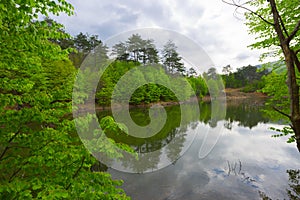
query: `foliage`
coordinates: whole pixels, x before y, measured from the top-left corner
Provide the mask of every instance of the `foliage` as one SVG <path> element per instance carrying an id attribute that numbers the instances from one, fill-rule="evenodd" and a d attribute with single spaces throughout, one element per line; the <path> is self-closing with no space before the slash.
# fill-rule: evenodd
<path id="1" fill-rule="evenodd" d="M 266 1 L 261 0 L 257 1 L 249 1 L 245 4 L 238 5 L 233 1 L 232 5 L 249 10 L 245 14 L 247 20 L 246 24 L 249 28 L 250 33 L 257 35 L 256 40 L 258 41 L 250 46 L 253 48 L 262 49 L 267 49 L 267 52 L 261 57 L 265 57 L 271 55 L 276 56 L 280 55 L 284 60 L 287 70 L 287 79 L 286 84 L 289 90 L 290 110 L 288 113 L 284 113 L 277 109 L 277 111 L 287 117 L 288 117 L 295 135 L 298 150 L 300 151 L 300 110 L 299 85 L 296 74 L 300 71 L 300 63 L 299 59 L 300 47 L 300 16 L 298 12 L 299 8 L 300 8 L 299 1 L 295 0 L 290 0 L 286 1 L 280 0 L 270 0 Z M 247 5 L 255 9 L 255 11 L 245 8 Z"/>
<path id="2" fill-rule="evenodd" d="M 278 109 L 279 109 L 283 112 L 288 113 L 289 111 L 289 101 L 290 101 L 288 97 L 288 89 L 285 84 L 286 80 L 286 72 L 279 74 L 273 72 L 263 78 L 266 85 L 260 90 L 264 93 L 273 98 L 268 99 L 266 105 L 270 106 L 274 106 Z M 271 115 L 275 116 L 279 115 L 273 112 Z"/>
<path id="3" fill-rule="evenodd" d="M 220 91 L 220 90 L 216 81 L 212 79 L 209 79 L 207 82 L 207 87 L 208 85 L 210 95 L 212 98 L 216 98 L 218 95 Z"/>
<path id="4" fill-rule="evenodd" d="M 98 39 L 99 35 L 89 35 L 88 33 L 84 34 L 81 32 L 74 37 L 50 39 L 50 41 L 54 43 L 59 45 L 63 50 L 68 50 L 69 52 L 69 58 L 73 63 L 76 68 L 79 68 L 84 60 L 88 54 L 93 52 L 97 50 L 98 55 L 99 53 L 99 58 L 104 60 L 108 59 L 108 58 L 107 54 L 108 50 L 107 46 L 104 45 L 100 39 Z M 58 24 L 53 19 L 47 18 L 45 20 L 48 24 L 48 26 L 53 26 L 53 24 Z M 66 34 L 65 30 L 63 29 L 58 30 L 62 33 Z"/>
<path id="5" fill-rule="evenodd" d="M 80 52 L 85 52 L 83 53 L 87 54 L 97 47 L 99 45 L 102 43 L 101 40 L 98 39 L 98 35 L 95 35 L 83 34 L 81 31 L 78 35 L 77 34 L 73 40 L 74 42 L 74 47 Z"/>
<path id="6" fill-rule="evenodd" d="M 270 127 L 270 129 L 277 132 L 282 132 L 279 134 L 272 135 L 272 137 L 279 137 L 291 135 L 289 139 L 288 138 L 287 143 L 290 143 L 295 142 L 295 136 L 293 130 L 292 131 L 291 127 L 287 127 L 287 126 L 282 129 L 278 129 L 273 127 Z"/>
<path id="7" fill-rule="evenodd" d="M 98 59 L 107 60 L 108 58 L 107 54 L 108 50 L 107 46 L 104 45 L 100 39 L 98 39 L 98 35 L 89 35 L 88 33 L 84 34 L 81 32 L 69 41 L 71 41 L 72 46 L 70 47 L 75 48 L 76 52 L 72 52 L 69 54 L 69 58 L 70 58 L 76 68 L 80 67 L 83 61 L 89 53 L 92 53 L 96 51 L 98 54 Z"/>
<path id="8" fill-rule="evenodd" d="M 260 91 L 266 94 L 271 97 L 266 101 L 266 105 L 270 108 L 263 111 L 272 119 L 275 120 L 282 120 L 282 119 L 287 123 L 289 119 L 286 113 L 289 113 L 290 109 L 289 108 L 290 100 L 288 96 L 288 89 L 285 84 L 286 82 L 287 71 L 282 71 L 281 73 L 277 73 L 274 71 L 269 74 L 263 78 L 265 85 Z M 280 133 L 279 134 L 275 134 L 271 137 L 290 136 L 287 141 L 288 143 L 295 142 L 295 136 L 294 132 L 291 127 L 286 126 L 282 129 L 278 129 L 271 127 L 271 130 L 273 130 Z"/>
<path id="9" fill-rule="evenodd" d="M 110 105 L 111 98 L 115 101 L 121 101 L 125 96 L 123 95 L 127 93 L 128 88 L 133 87 L 139 83 L 144 82 L 149 83 L 138 88 L 132 95 L 130 101 L 131 104 L 135 104 L 152 103 L 162 101 L 177 101 L 177 98 L 173 92 L 168 88 L 162 85 L 154 83 L 161 82 L 174 87 L 177 83 L 179 88 L 185 87 L 185 84 L 181 84 L 179 80 L 175 81 L 171 85 L 171 81 L 176 79 L 176 77 L 171 76 L 165 73 L 163 66 L 159 64 L 148 66 L 150 65 L 144 65 L 144 74 L 140 70 L 134 69 L 142 65 L 138 63 L 133 61 L 123 61 L 117 60 L 112 62 L 104 72 L 99 82 L 96 94 L 96 100 L 98 104 L 103 105 Z M 201 97 L 207 94 L 207 87 L 204 81 L 201 77 L 185 77 L 193 89 L 197 96 Z M 115 86 L 121 78 L 131 70 L 132 75 L 130 79 L 123 80 L 126 82 L 126 88 L 123 87 L 119 88 L 113 93 Z M 192 92 L 187 88 L 179 92 L 178 94 L 183 94 L 187 99 L 192 96 Z"/>
<path id="10" fill-rule="evenodd" d="M 295 169 L 291 169 L 286 171 L 288 173 L 289 177 L 289 188 L 286 189 L 287 194 L 289 199 L 292 200 L 298 200 L 300 197 L 300 171 L 299 169 L 293 170 Z M 271 198 L 267 196 L 264 192 L 259 191 L 259 195 L 261 199 L 266 200 L 272 200 Z"/>
<path id="11" fill-rule="evenodd" d="M 123 158 L 123 154 L 122 154 L 121 150 L 124 150 L 129 153 L 132 153 L 132 155 L 136 156 L 134 150 L 129 146 L 121 142 L 117 142 L 113 139 L 121 135 L 128 135 L 128 129 L 124 124 L 120 123 L 116 123 L 111 116 L 106 116 L 100 120 L 100 125 L 102 129 L 98 128 L 93 129 L 90 135 L 90 130 L 91 122 L 96 119 L 97 121 L 97 116 L 95 115 L 87 114 L 86 116 L 78 117 L 76 119 L 77 128 L 79 132 L 80 137 L 87 148 L 95 157 L 100 154 L 102 158 L 107 158 L 110 160 Z"/>
<path id="12" fill-rule="evenodd" d="M 232 67 L 229 65 L 228 65 L 224 67 L 223 68 L 222 70 L 223 74 L 227 75 L 231 73 L 232 73 Z"/>
<path id="13" fill-rule="evenodd" d="M 158 63 L 159 59 L 158 58 L 158 52 L 154 44 L 154 41 L 151 39 L 144 40 L 139 34 L 132 34 L 134 35 L 130 36 L 126 42 L 121 42 L 117 44 L 114 45 L 112 49 L 112 55 L 116 56 L 117 60 L 126 61 L 130 61 L 139 62 L 145 65 L 150 63 L 151 64 Z"/>
<path id="14" fill-rule="evenodd" d="M 115 85 L 116 85 L 118 80 L 128 71 L 132 69 L 136 66 L 136 62 L 128 62 L 120 61 L 116 60 L 116 61 L 111 63 L 108 68 L 104 71 L 98 84 L 96 95 L 96 101 L 101 105 L 110 105 L 110 103 Z"/>
<path id="15" fill-rule="evenodd" d="M 98 35 L 91 35 L 91 37 L 88 33 L 84 34 L 81 32 L 72 39 L 70 39 L 72 44 L 73 44 L 71 47 L 76 49 L 76 52 L 70 52 L 69 57 L 73 63 L 76 68 L 79 68 L 83 61 L 89 53 L 95 52 L 95 50 L 98 54 L 98 59 L 107 60 L 108 58 L 107 54 L 108 50 L 108 48 L 103 44 L 101 40 L 98 39 Z"/>
<path id="16" fill-rule="evenodd" d="M 227 74 L 222 75 L 222 77 L 225 83 L 225 87 L 228 88 L 239 88 L 244 87 L 242 91 L 245 92 L 253 92 L 260 89 L 264 86 L 264 82 L 261 78 L 265 75 L 268 74 L 268 70 L 264 69 L 262 70 L 258 70 L 258 68 L 254 66 L 249 65 L 241 68 L 238 68 L 236 72 L 231 72 L 230 70 L 230 66 L 223 67 L 223 71 Z"/>
<path id="17" fill-rule="evenodd" d="M 170 39 L 164 46 L 162 52 L 163 56 L 162 61 L 165 68 L 167 72 L 172 73 L 172 74 L 177 73 L 184 74 L 185 70 L 183 63 L 181 62 L 181 58 L 178 53 L 177 51 L 177 47 L 174 42 L 173 43 Z"/>
<path id="18" fill-rule="evenodd" d="M 97 161 L 86 150 L 77 136 L 71 114 L 71 97 L 73 82 L 76 71 L 67 57 L 68 50 L 63 50 L 51 41 L 65 38 L 69 36 L 61 31 L 62 25 L 54 23 L 49 26 L 46 21 L 37 21 L 39 15 L 47 16 L 51 13 L 57 15 L 61 12 L 72 14 L 72 6 L 64 0 L 56 1 L 46 1 L 42 0 L 34 1 L 15 1 L 7 0 L 0 3 L 1 14 L 0 19 L 0 82 L 1 86 L 0 93 L 1 102 L 0 107 L 0 135 L 0 199 L 30 199 L 34 198 L 45 199 L 128 199 L 122 190 L 117 188 L 122 182 L 111 180 L 110 175 L 106 173 L 94 173 L 90 171 L 90 166 Z"/>
<path id="19" fill-rule="evenodd" d="M 217 72 L 216 68 L 212 67 L 208 69 L 208 71 L 203 73 L 203 78 L 205 81 L 207 85 L 208 91 L 211 97 L 213 98 L 220 97 L 218 96 L 224 92 L 224 82 L 222 78 Z"/>
<path id="20" fill-rule="evenodd" d="M 101 76 L 98 85 L 96 93 L 96 101 L 98 104 L 103 106 L 110 105 L 112 99 L 118 101 L 122 99 L 128 88 L 121 88 L 117 89 L 112 97 L 114 89 L 120 78 L 130 71 L 135 74 L 132 77 L 125 81 L 127 86 L 134 85 L 140 82 L 145 82 L 149 83 L 140 87 L 131 95 L 130 104 L 137 104 L 150 103 L 162 101 L 177 101 L 177 98 L 170 89 L 155 83 L 156 81 L 165 82 L 167 85 L 171 83 L 170 81 L 176 77 L 178 72 L 183 75 L 186 74 L 184 66 L 179 55 L 176 50 L 177 48 L 173 42 L 169 41 L 168 44 L 163 51 L 164 54 L 161 60 L 164 64 L 159 64 L 158 52 L 152 39 L 145 40 L 138 34 L 133 34 L 125 41 L 115 44 L 112 48 L 112 54 L 116 57 L 115 61 L 109 60 L 107 54 L 107 47 L 99 41 L 98 47 L 91 46 L 88 38 L 89 37 L 81 33 L 72 40 L 78 52 L 70 54 L 71 59 L 74 63 L 76 65 L 82 62 L 82 58 L 85 56 L 85 52 L 90 52 L 91 56 L 94 63 L 93 59 L 100 59 L 103 65 L 107 64 L 108 66 Z M 203 80 L 204 79 L 193 77 L 196 75 L 196 71 L 192 68 L 187 72 L 189 76 L 187 78 L 199 98 L 207 94 L 207 88 Z M 99 74 L 87 69 L 80 69 L 81 73 L 77 76 L 85 76 L 77 78 L 92 77 L 86 80 L 94 79 Z M 146 69 L 157 68 L 157 73 L 155 73 L 144 71 L 149 75 L 145 75 L 135 68 L 142 66 Z M 185 95 L 187 100 L 193 93 L 188 89 L 184 89 L 179 93 Z M 85 88 L 90 91 L 92 86 L 87 85 L 91 83 L 86 83 L 86 81 L 81 81 L 81 84 L 88 84 L 80 88 Z M 168 74 L 161 70 L 161 69 L 165 68 Z M 178 87 L 182 87 L 178 81 L 173 83 L 179 83 Z M 82 95 L 84 95 L 84 91 L 82 91 Z M 87 51 L 82 51 L 87 48 Z"/>
<path id="21" fill-rule="evenodd" d="M 255 15 L 252 13 L 246 13 L 246 17 L 247 21 L 246 24 L 249 28 L 249 32 L 254 35 L 256 35 L 257 42 L 249 46 L 252 48 L 259 49 L 269 49 L 266 53 L 262 54 L 262 58 L 271 56 L 282 55 L 282 51 L 280 47 L 280 42 L 277 34 L 274 28 L 273 23 L 273 17 L 270 13 L 270 6 L 268 2 L 263 0 L 257 1 L 250 1 L 248 2 L 250 6 L 256 8 L 255 12 L 259 15 Z M 297 11 L 300 9 L 299 1 L 295 0 L 290 0 L 286 1 L 280 0 L 281 1 L 276 1 L 276 5 L 280 15 L 281 15 L 282 25 L 284 28 L 285 33 L 291 33 L 294 29 L 296 24 L 299 20 L 299 15 Z M 300 41 L 300 36 L 299 31 L 295 36 L 289 46 L 293 49 L 299 49 Z M 266 20 L 264 22 L 262 18 Z"/>
<path id="22" fill-rule="evenodd" d="M 287 191 L 288 195 L 291 200 L 295 200 L 300 198 L 300 171 L 299 169 L 297 170 L 287 170 L 287 172 L 289 175 L 289 187 L 291 188 L 287 189 Z"/>
<path id="23" fill-rule="evenodd" d="M 260 91 L 266 94 L 271 97 L 267 100 L 265 104 L 270 108 L 268 109 L 264 109 L 264 111 L 271 119 L 276 120 L 283 120 L 287 123 L 289 119 L 286 113 L 289 113 L 289 108 L 290 100 L 288 97 L 288 89 L 285 84 L 286 80 L 287 72 L 284 71 L 280 73 L 279 74 L 274 71 L 269 74 L 263 78 L 265 85 Z M 272 127 L 270 129 L 280 133 L 272 135 L 272 137 L 289 136 L 290 136 L 287 141 L 288 143 L 295 142 L 295 136 L 294 132 L 291 127 L 286 126 L 282 129 L 279 129 Z"/>
<path id="24" fill-rule="evenodd" d="M 204 79 L 200 76 L 196 77 L 191 76 L 186 79 L 188 80 L 196 95 L 196 96 L 201 98 L 206 95 L 208 94 L 208 89 Z"/>
<path id="25" fill-rule="evenodd" d="M 102 118 L 100 122 L 100 126 L 101 126 L 104 132 L 109 132 L 107 131 L 118 134 L 123 133 L 128 134 L 128 129 L 125 124 L 115 122 L 113 118 L 109 116 Z"/>

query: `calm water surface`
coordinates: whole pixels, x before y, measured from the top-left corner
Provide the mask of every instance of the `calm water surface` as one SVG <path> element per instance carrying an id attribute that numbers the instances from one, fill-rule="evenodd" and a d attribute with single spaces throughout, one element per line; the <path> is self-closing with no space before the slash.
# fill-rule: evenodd
<path id="1" fill-rule="evenodd" d="M 250 100 L 249 102 L 227 103 L 226 119 L 211 120 L 210 104 L 202 104 L 200 108 L 201 116 L 193 116 L 193 106 L 184 108 L 191 111 L 189 116 L 181 116 L 186 119 L 180 127 L 180 111 L 179 106 L 166 107 L 168 118 L 167 122 L 161 132 L 147 140 L 128 137 L 120 138 L 133 147 L 136 151 L 141 153 L 157 151 L 157 153 L 141 158 L 153 161 L 152 169 L 139 163 L 132 162 L 123 164 L 139 173 L 126 173 L 112 169 L 108 170 L 114 179 L 123 179 L 124 183 L 122 187 L 132 199 L 141 200 L 168 200 L 229 199 L 261 199 L 258 192 L 262 192 L 273 199 L 289 199 L 287 192 L 290 183 L 288 170 L 300 170 L 300 156 L 295 145 L 286 143 L 287 137 L 275 138 L 270 137 L 276 132 L 269 130 L 269 127 L 281 127 L 285 126 L 269 120 L 262 112 L 263 107 Z M 213 130 L 209 133 L 217 135 L 221 132 L 221 136 L 211 152 L 204 159 L 199 159 L 199 149 L 208 130 Z M 130 114 L 137 124 L 144 125 L 149 124 L 148 109 L 133 109 Z M 176 157 L 176 162 L 160 170 L 148 173 L 144 173 L 153 170 L 162 156 L 173 161 Z M 195 139 L 189 149 L 181 156 L 183 146 L 195 135 Z M 172 147 L 164 151 L 158 151 L 172 140 L 176 140 L 176 148 Z M 206 143 L 213 142 L 215 135 L 211 135 Z M 107 115 L 109 113 L 101 112 L 98 117 Z"/>

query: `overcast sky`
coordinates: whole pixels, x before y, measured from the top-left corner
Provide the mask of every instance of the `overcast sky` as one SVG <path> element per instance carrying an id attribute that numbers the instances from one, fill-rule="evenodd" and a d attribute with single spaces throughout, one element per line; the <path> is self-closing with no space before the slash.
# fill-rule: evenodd
<path id="1" fill-rule="evenodd" d="M 235 8 L 225 4 L 220 0 L 187 0 L 183 1 L 175 0 L 161 0 L 157 1 L 151 0 L 84 0 L 86 1 L 75 0 L 71 2 L 75 9 L 75 15 L 70 17 L 63 15 L 55 19 L 65 25 L 67 31 L 74 36 L 80 32 L 92 34 L 97 34 L 101 40 L 105 40 L 111 36 L 126 31 L 138 28 L 151 27 L 159 27 L 169 29 L 183 34 L 198 43 L 210 57 L 220 72 L 223 67 L 229 64 L 234 68 L 245 66 L 249 64 L 255 65 L 260 63 L 259 58 L 260 52 L 256 50 L 251 50 L 246 47 L 254 41 L 254 36 L 248 35 L 247 30 L 241 15 L 238 18 L 234 16 Z"/>

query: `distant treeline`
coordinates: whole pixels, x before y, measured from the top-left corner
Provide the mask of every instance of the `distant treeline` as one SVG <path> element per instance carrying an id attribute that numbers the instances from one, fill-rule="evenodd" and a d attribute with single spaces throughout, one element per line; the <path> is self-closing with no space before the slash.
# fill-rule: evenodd
<path id="1" fill-rule="evenodd" d="M 80 33 L 73 38 L 60 41 L 55 41 L 64 49 L 70 48 L 76 50 L 70 52 L 69 56 L 75 67 L 79 68 L 88 54 L 94 51 L 97 51 L 97 58 L 111 61 L 109 57 L 113 56 L 114 59 L 102 75 L 97 87 L 96 96 L 96 100 L 99 105 L 109 105 L 112 97 L 115 86 L 122 76 L 127 72 L 139 66 L 147 67 L 151 65 L 151 67 L 157 69 L 154 75 L 152 74 L 153 78 L 146 77 L 146 75 L 137 70 L 133 78 L 127 82 L 128 85 L 133 82 L 142 81 L 150 82 L 149 84 L 139 87 L 132 95 L 130 101 L 131 104 L 152 103 L 162 101 L 179 101 L 175 93 L 168 88 L 159 84 L 150 83 L 152 82 L 158 82 L 155 80 L 160 79 L 167 83 L 175 85 L 178 84 L 178 88 L 183 88 L 180 92 L 181 98 L 188 99 L 195 95 L 200 98 L 208 94 L 208 89 L 202 76 L 197 76 L 195 69 L 191 68 L 187 70 L 183 64 L 182 59 L 177 51 L 177 46 L 170 40 L 166 42 L 161 52 L 158 51 L 152 39 L 145 40 L 138 34 L 131 35 L 126 41 L 113 45 L 111 55 L 108 55 L 108 47 L 104 45 L 97 35 L 92 35 Z M 174 77 L 183 77 L 189 84 L 193 90 L 192 90 L 179 82 L 172 82 Z M 116 91 L 114 98 L 120 99 L 122 95 L 122 91 Z"/>
<path id="2" fill-rule="evenodd" d="M 241 68 L 238 68 L 236 72 L 232 72 L 232 69 L 230 65 L 226 65 L 228 66 L 223 67 L 222 73 L 223 72 L 222 78 L 224 82 L 226 88 L 242 88 L 242 91 L 247 92 L 253 92 L 263 88 L 265 86 L 265 82 L 263 78 L 261 77 L 263 77 L 270 73 L 271 72 L 267 69 L 261 68 L 260 70 L 258 67 L 249 65 Z"/>
<path id="3" fill-rule="evenodd" d="M 223 67 L 223 73 L 220 77 L 217 73 L 216 68 L 210 68 L 201 75 L 197 75 L 196 70 L 192 68 L 188 69 L 185 67 L 181 57 L 177 51 L 177 47 L 175 43 L 170 40 L 164 45 L 161 52 L 158 51 L 152 39 L 144 39 L 138 34 L 133 34 L 125 41 L 119 42 L 112 47 L 110 56 L 108 47 L 95 35 L 79 33 L 75 37 L 54 42 L 60 45 L 62 49 L 70 49 L 69 57 L 76 68 L 80 67 L 83 61 L 90 52 L 97 51 L 97 56 L 104 60 L 110 60 L 110 57 L 114 58 L 110 65 L 103 74 L 97 88 L 96 95 L 96 100 L 99 105 L 109 105 L 111 100 L 114 88 L 120 78 L 128 71 L 138 66 L 155 66 L 157 69 L 165 72 L 165 76 L 160 77 L 167 82 L 171 82 L 170 78 L 179 75 L 186 78 L 193 90 L 185 89 L 182 93 L 188 98 L 195 94 L 198 98 L 208 95 L 215 96 L 225 88 L 241 88 L 245 92 L 252 92 L 264 88 L 264 79 L 261 78 L 268 74 L 268 70 L 259 69 L 255 66 L 250 65 L 239 68 L 233 73 L 230 65 Z M 152 103 L 162 101 L 178 101 L 176 95 L 169 89 L 159 84 L 149 83 L 137 89 L 133 94 L 130 100 L 130 104 Z M 137 72 L 136 76 L 140 79 L 150 80 L 146 77 L 140 72 Z"/>

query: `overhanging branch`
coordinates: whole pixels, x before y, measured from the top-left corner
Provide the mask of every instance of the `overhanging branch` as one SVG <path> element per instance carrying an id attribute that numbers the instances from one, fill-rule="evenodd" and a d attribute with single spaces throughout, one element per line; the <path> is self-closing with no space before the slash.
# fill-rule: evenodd
<path id="1" fill-rule="evenodd" d="M 72 179 L 74 179 L 78 176 L 79 172 L 82 168 L 84 164 L 85 158 L 85 156 L 83 156 L 81 162 L 80 166 L 79 167 L 76 171 L 72 177 Z M 66 188 L 67 191 L 70 187 L 72 185 L 70 184 L 72 183 L 69 183 Z"/>
<path id="2" fill-rule="evenodd" d="M 263 21 L 268 24 L 272 26 L 274 26 L 274 23 L 271 22 L 267 20 L 257 13 L 248 8 L 243 5 L 245 4 L 238 4 L 233 0 L 231 1 L 233 2 L 229 2 L 225 0 L 222 0 L 222 2 L 232 6 L 236 6 L 235 7 L 243 9 L 251 13 L 252 14 L 256 15 L 258 17 Z"/>
<path id="3" fill-rule="evenodd" d="M 0 156 L 0 161 L 1 161 L 5 154 L 8 150 L 10 146 L 9 146 L 11 143 L 17 136 L 20 132 L 21 131 L 18 131 L 9 139 L 8 144 L 3 151 Z"/>
<path id="4" fill-rule="evenodd" d="M 300 20 L 299 20 L 296 25 L 294 29 L 291 33 L 287 39 L 289 43 L 292 39 L 293 39 L 299 30 L 300 28 Z"/>
<path id="5" fill-rule="evenodd" d="M 273 109 L 279 113 L 289 118 L 290 120 L 291 118 L 291 116 L 283 112 L 274 106 L 273 105 Z"/>
<path id="6" fill-rule="evenodd" d="M 289 37 L 289 35 L 285 27 L 285 25 L 282 19 L 281 15 L 279 15 L 280 24 L 281 24 L 283 30 L 287 37 Z"/>

